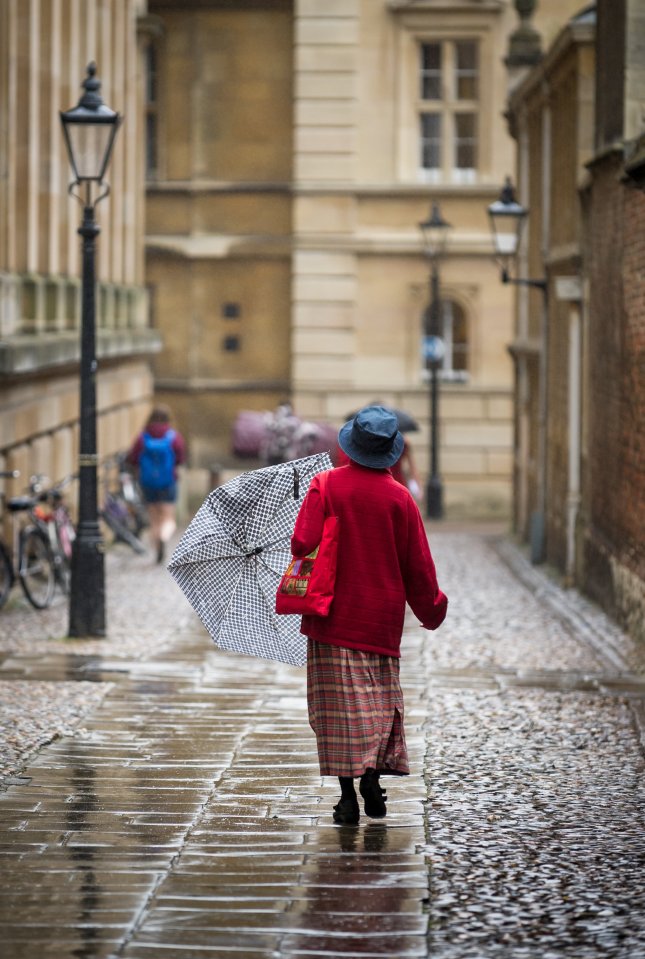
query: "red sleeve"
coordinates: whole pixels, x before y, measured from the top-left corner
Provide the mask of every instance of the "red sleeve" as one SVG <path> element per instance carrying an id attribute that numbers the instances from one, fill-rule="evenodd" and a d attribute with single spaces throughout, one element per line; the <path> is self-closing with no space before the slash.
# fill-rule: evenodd
<path id="1" fill-rule="evenodd" d="M 176 431 L 175 432 L 172 445 L 175 455 L 175 465 L 183 465 L 186 461 L 186 444 L 183 435 Z"/>
<path id="2" fill-rule="evenodd" d="M 298 558 L 304 557 L 318 546 L 321 540 L 325 516 L 324 507 L 320 490 L 319 473 L 312 480 L 297 517 L 293 535 L 291 539 L 291 546 L 292 554 Z"/>
<path id="3" fill-rule="evenodd" d="M 435 566 L 429 547 L 427 536 L 419 510 L 411 496 L 408 508 L 408 522 L 409 526 L 408 547 L 406 562 L 406 598 L 409 605 L 424 627 L 428 629 L 437 629 L 446 618 L 448 599 L 438 586 Z"/>

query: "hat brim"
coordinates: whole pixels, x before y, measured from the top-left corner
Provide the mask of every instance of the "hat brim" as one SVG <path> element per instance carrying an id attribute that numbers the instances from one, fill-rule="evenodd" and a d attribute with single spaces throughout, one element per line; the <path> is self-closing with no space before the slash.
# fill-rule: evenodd
<path id="1" fill-rule="evenodd" d="M 388 468 L 394 465 L 400 458 L 403 452 L 405 441 L 401 432 L 397 431 L 392 448 L 386 453 L 370 454 L 355 444 L 352 440 L 352 432 L 353 420 L 341 426 L 338 436 L 338 444 L 345 454 L 351 459 L 360 465 L 371 468 L 378 469 Z"/>

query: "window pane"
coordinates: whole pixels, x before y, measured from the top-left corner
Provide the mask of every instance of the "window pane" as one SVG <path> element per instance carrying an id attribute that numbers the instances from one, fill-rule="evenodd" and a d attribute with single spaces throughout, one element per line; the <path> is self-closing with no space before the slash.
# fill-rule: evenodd
<path id="1" fill-rule="evenodd" d="M 442 52 L 441 45 L 436 43 L 421 44 L 421 66 L 420 73 L 421 89 L 420 94 L 422 100 L 441 99 L 441 80 Z"/>
<path id="2" fill-rule="evenodd" d="M 146 56 L 146 99 L 148 104 L 154 104 L 157 100 L 157 61 L 155 46 L 151 44 L 147 47 Z"/>
<path id="3" fill-rule="evenodd" d="M 421 167 L 424 169 L 439 169 L 441 166 L 441 136 L 442 118 L 440 114 L 427 113 L 421 115 Z"/>
<path id="4" fill-rule="evenodd" d="M 148 113 L 146 117 L 146 175 L 153 176 L 157 170 L 157 120 L 156 115 L 152 113 Z"/>
<path id="5" fill-rule="evenodd" d="M 460 41 L 455 44 L 455 67 L 456 75 L 455 79 L 456 99 L 461 100 L 476 100 L 478 95 L 478 51 L 477 44 L 472 41 Z"/>
<path id="6" fill-rule="evenodd" d="M 467 370 L 468 348 L 466 319 L 463 310 L 457 304 L 453 304 L 453 327 L 452 331 L 453 339 L 453 370 L 463 371 Z"/>
<path id="7" fill-rule="evenodd" d="M 477 165 L 477 138 L 476 115 L 469 113 L 459 113 L 454 116 L 455 128 L 455 169 L 475 169 Z"/>

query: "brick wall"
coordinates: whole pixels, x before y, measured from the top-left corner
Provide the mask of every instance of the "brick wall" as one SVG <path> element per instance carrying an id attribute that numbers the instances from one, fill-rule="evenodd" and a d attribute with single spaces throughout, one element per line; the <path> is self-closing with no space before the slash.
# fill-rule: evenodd
<path id="1" fill-rule="evenodd" d="M 569 449 L 569 371 L 569 304 L 560 302 L 552 295 L 549 305 L 548 384 L 546 512 L 547 540 L 547 560 L 562 569 L 565 569 L 567 548 L 567 512 Z"/>
<path id="2" fill-rule="evenodd" d="M 621 158 L 616 154 L 594 164 L 589 227 L 590 278 L 589 355 L 589 465 L 585 510 L 589 520 L 585 536 L 583 587 L 635 635 L 645 639 L 645 235 L 645 194 L 620 181 Z"/>

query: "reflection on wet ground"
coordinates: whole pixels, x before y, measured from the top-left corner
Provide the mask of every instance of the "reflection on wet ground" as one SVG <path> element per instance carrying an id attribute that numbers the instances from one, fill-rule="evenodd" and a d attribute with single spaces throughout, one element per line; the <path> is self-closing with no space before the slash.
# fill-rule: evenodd
<path id="1" fill-rule="evenodd" d="M 408 959 L 640 959 L 645 956 L 645 847 L 643 843 L 645 682 L 633 648 L 620 657 L 618 639 L 603 621 L 593 653 L 579 634 L 580 604 L 568 622 L 516 582 L 479 538 L 432 534 L 452 614 L 439 634 L 428 636 L 412 622 L 405 635 L 402 669 L 412 776 L 388 784 L 388 818 L 383 822 L 363 820 L 358 828 L 332 826 L 331 809 L 338 796 L 337 783 L 319 778 L 314 739 L 307 725 L 304 671 L 221 653 L 185 624 L 167 631 L 161 652 L 154 622 L 140 650 L 124 624 L 120 641 L 101 657 L 99 643 L 78 645 L 8 643 L 0 654 L 0 678 L 18 706 L 23 696 L 42 697 L 39 725 L 28 746 L 48 744 L 9 780 L 0 796 L 0 851 L 4 879 L 0 910 L 2 953 L 8 959 L 202 959 L 209 955 L 240 959 Z M 48 693 L 57 704 L 75 699 L 57 726 L 47 725 Z M 609 661 L 599 654 L 606 633 L 614 637 Z M 136 622 L 141 582 L 135 581 L 137 596 L 126 620 Z M 156 614 L 169 617 L 162 602 Z"/>
<path id="2" fill-rule="evenodd" d="M 411 724 L 409 738 L 416 775 L 393 785 L 388 819 L 384 823 L 364 819 L 358 828 L 339 828 L 330 823 L 338 788 L 331 779 L 320 785 L 314 739 L 307 725 L 303 671 L 219 653 L 200 638 L 174 655 L 144 662 L 101 662 L 97 657 L 60 657 L 60 662 L 21 663 L 23 669 L 69 678 L 71 672 L 117 681 L 98 713 L 81 730 L 46 747 L 0 799 L 5 894 L 0 909 L 3 937 L 12 959 L 39 957 L 190 957 L 209 953 L 247 957 L 290 957 L 322 955 L 393 956 L 425 956 L 427 874 L 423 817 L 422 738 Z"/>

